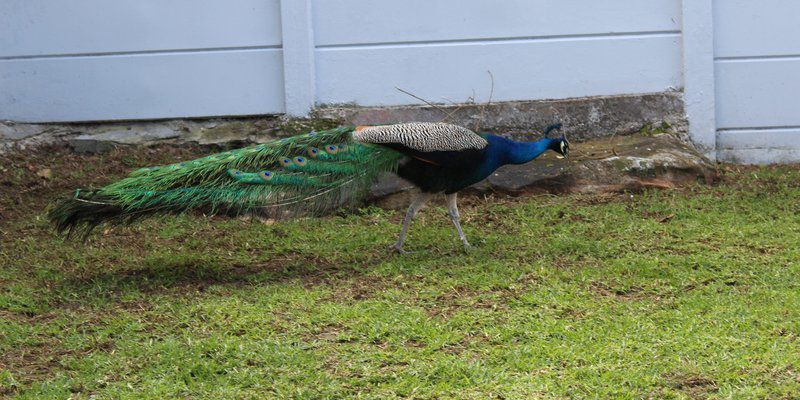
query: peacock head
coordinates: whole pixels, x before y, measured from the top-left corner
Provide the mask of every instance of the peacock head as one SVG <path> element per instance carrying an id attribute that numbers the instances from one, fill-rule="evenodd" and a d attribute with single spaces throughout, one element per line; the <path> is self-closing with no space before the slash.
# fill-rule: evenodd
<path id="1" fill-rule="evenodd" d="M 569 152 L 569 142 L 564 134 L 559 138 L 551 139 L 551 141 L 548 148 L 554 151 L 564 157 L 567 157 Z M 559 124 L 554 124 L 547 127 L 544 134 L 546 138 L 549 138 L 549 134 L 553 131 L 562 129 L 562 124 L 558 123 Z"/>

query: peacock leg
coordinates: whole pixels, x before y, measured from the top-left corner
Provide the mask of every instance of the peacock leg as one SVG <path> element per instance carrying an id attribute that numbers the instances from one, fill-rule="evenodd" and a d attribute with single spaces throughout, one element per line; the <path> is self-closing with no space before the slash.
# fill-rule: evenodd
<path id="1" fill-rule="evenodd" d="M 404 243 L 409 226 L 411 221 L 424 204 L 426 203 L 430 196 L 428 193 L 420 192 L 415 198 L 408 209 L 404 219 L 400 235 L 398 241 L 390 247 L 390 249 L 399 253 L 405 253 L 406 251 L 402 247 Z"/>
<path id="2" fill-rule="evenodd" d="M 457 196 L 455 192 L 451 194 L 447 194 L 448 212 L 451 219 L 456 228 L 459 237 L 463 244 L 465 248 L 469 248 L 470 246 L 460 224 L 459 219 L 460 218 L 457 206 Z"/>

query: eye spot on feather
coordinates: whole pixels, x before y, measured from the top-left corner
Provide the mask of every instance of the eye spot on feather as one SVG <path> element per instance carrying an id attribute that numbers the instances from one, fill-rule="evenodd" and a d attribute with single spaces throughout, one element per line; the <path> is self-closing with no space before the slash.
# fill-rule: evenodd
<path id="1" fill-rule="evenodd" d="M 292 165 L 293 165 L 293 163 L 291 159 L 287 158 L 283 158 L 280 162 L 283 167 L 288 167 Z"/>
<path id="2" fill-rule="evenodd" d="M 272 179 L 273 175 L 270 171 L 261 171 L 259 174 L 259 175 L 263 180 L 268 181 Z"/>
<path id="3" fill-rule="evenodd" d="M 306 159 L 302 157 L 296 157 L 294 161 L 297 165 L 302 166 L 306 165 Z"/>
<path id="4" fill-rule="evenodd" d="M 338 147 L 335 145 L 329 145 L 327 146 L 326 147 L 326 152 L 333 155 L 334 153 L 335 155 L 338 151 Z"/>
<path id="5" fill-rule="evenodd" d="M 319 155 L 319 149 L 318 149 L 314 147 L 310 147 L 307 152 L 310 157 L 315 158 Z"/>

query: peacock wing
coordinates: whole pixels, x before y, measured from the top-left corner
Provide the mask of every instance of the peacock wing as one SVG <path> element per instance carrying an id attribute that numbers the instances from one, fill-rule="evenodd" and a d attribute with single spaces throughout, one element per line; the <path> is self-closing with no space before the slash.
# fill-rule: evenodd
<path id="1" fill-rule="evenodd" d="M 427 123 L 421 122 L 376 126 L 360 126 L 355 128 L 353 139 L 358 142 L 391 146 L 399 151 L 411 151 L 424 153 L 431 152 L 444 152 L 478 150 L 485 148 L 489 143 L 483 137 L 468 129 L 460 126 L 444 123 Z"/>
<path id="2" fill-rule="evenodd" d="M 358 126 L 353 134 L 354 140 L 384 146 L 425 163 L 437 166 L 458 166 L 473 161 L 489 145 L 485 138 L 466 128 L 460 126 L 444 123 L 406 123 L 402 124 L 379 126 Z"/>

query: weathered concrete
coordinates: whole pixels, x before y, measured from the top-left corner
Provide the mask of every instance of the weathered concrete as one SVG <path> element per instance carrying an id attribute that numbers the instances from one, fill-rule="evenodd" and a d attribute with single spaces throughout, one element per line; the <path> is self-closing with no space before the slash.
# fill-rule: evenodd
<path id="1" fill-rule="evenodd" d="M 679 132 L 684 131 L 683 106 L 680 92 L 561 100 L 456 105 L 387 107 L 379 108 L 331 107 L 317 109 L 313 119 L 292 119 L 280 116 L 191 120 L 64 124 L 24 124 L 0 121 L 0 152 L 11 149 L 23 150 L 44 144 L 65 143 L 81 152 L 102 152 L 119 145 L 149 145 L 161 143 L 237 144 L 258 143 L 293 134 L 345 124 L 369 124 L 414 121 L 446 121 L 470 127 L 476 130 L 504 134 L 521 139 L 531 139 L 550 123 L 563 122 L 565 131 L 573 141 L 609 135 L 623 135 L 635 132 L 645 125 L 667 122 Z"/>
<path id="2" fill-rule="evenodd" d="M 370 108 L 341 107 L 317 109 L 313 119 L 291 119 L 279 116 L 229 119 L 187 120 L 85 124 L 26 124 L 0 123 L 0 150 L 12 148 L 21 149 L 46 143 L 66 143 L 78 152 L 101 152 L 120 145 L 150 145 L 162 143 L 190 143 L 231 146 L 265 142 L 273 139 L 345 124 L 372 124 L 411 121 L 446 121 L 523 140 L 538 139 L 546 125 L 561 121 L 572 143 L 570 159 L 557 159 L 552 151 L 527 165 L 503 167 L 483 182 L 469 189 L 473 192 L 515 194 L 530 192 L 614 192 L 652 187 L 670 188 L 701 180 L 712 181 L 716 175 L 714 165 L 686 143 L 686 130 L 680 93 L 655 94 L 547 101 L 494 103 L 489 105 L 425 106 Z M 402 208 L 408 205 L 411 185 L 392 175 L 387 175 L 373 187 L 372 197 L 384 206 Z"/>
<path id="3" fill-rule="evenodd" d="M 679 91 L 651 94 L 539 101 L 509 102 L 482 104 L 384 107 L 371 108 L 359 107 L 332 107 L 316 109 L 316 117 L 338 119 L 350 124 L 362 125 L 398 122 L 420 121 L 431 122 L 445 121 L 468 127 L 474 130 L 503 134 L 521 139 L 530 139 L 552 123 L 561 122 L 570 140 L 582 140 L 604 136 L 625 135 L 637 132 L 644 125 L 666 122 L 680 132 L 685 131 L 682 95 Z"/>
<path id="4" fill-rule="evenodd" d="M 204 145 L 235 145 L 251 143 L 260 143 L 317 129 L 324 129 L 339 125 L 341 121 L 318 119 L 290 119 L 278 116 L 223 119 L 151 121 L 78 124 L 19 124 L 11 122 L 0 122 L 0 152 L 11 150 L 24 150 L 47 144 L 67 144 L 78 152 L 100 153 L 119 145 L 137 145 L 146 146 L 164 143 L 194 143 Z"/>
<path id="5" fill-rule="evenodd" d="M 564 193 L 568 192 L 597 193 L 636 191 L 646 188 L 673 188 L 700 182 L 712 183 L 717 177 L 715 165 L 673 133 L 651 135 L 616 136 L 611 138 L 598 138 L 573 144 L 569 159 L 559 159 L 554 152 L 549 152 L 529 164 L 502 167 L 486 180 L 467 190 L 474 193 L 497 193 L 515 195 L 527 193 Z M 409 203 L 413 193 L 410 184 L 396 177 L 387 177 L 372 187 L 372 195 L 379 205 L 389 208 L 405 208 Z"/>

